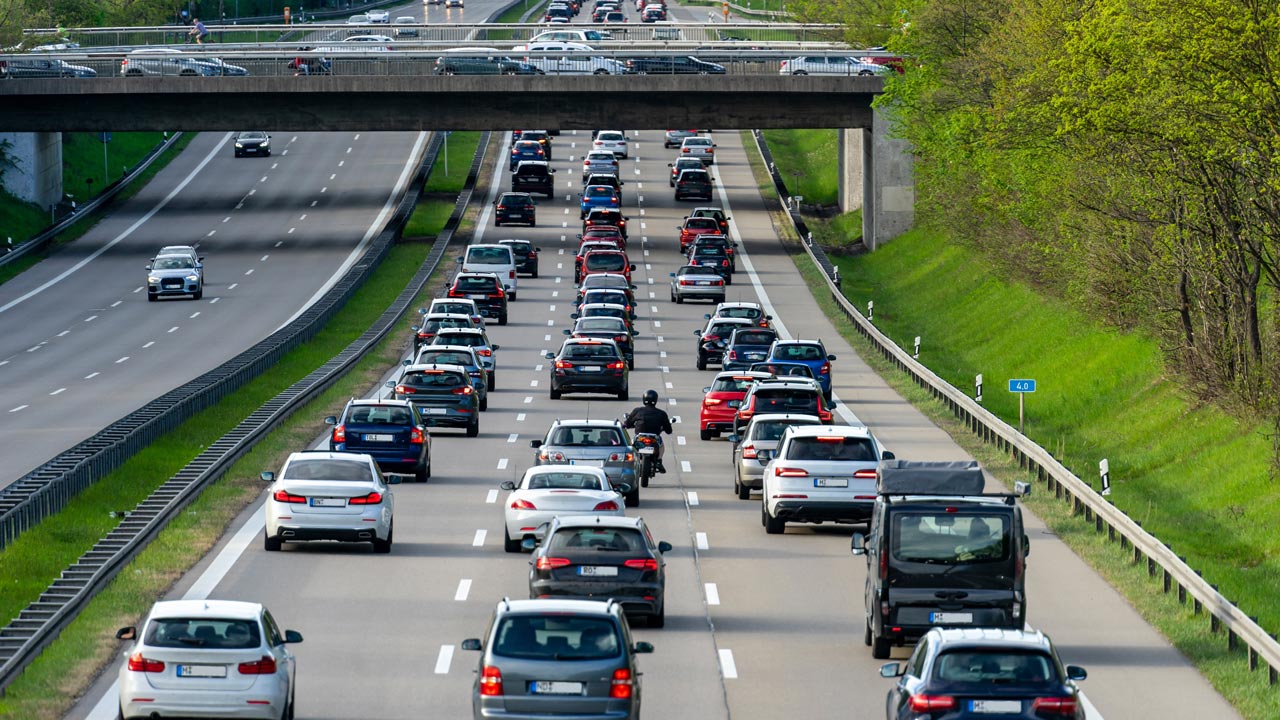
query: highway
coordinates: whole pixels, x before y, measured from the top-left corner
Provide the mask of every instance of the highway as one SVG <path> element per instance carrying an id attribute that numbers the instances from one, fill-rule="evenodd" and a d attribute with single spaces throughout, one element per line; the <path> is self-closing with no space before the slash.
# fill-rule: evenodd
<path id="1" fill-rule="evenodd" d="M 532 462 L 531 439 L 540 438 L 553 418 L 620 416 L 635 404 L 586 395 L 548 401 L 544 350 L 555 348 L 569 321 L 579 162 L 590 133 L 565 131 L 555 145 L 561 197 L 540 203 L 537 229 L 494 229 L 488 212 L 482 218 L 484 240 L 527 236 L 543 247 L 539 279 L 523 279 L 510 326 L 490 330 L 500 349 L 500 380 L 476 440 L 448 430 L 434 433 L 434 476 L 428 484 L 398 486 L 396 546 L 390 556 L 374 556 L 368 547 L 292 546 L 279 554 L 262 551 L 262 506 L 245 510 L 215 551 L 176 586 L 171 596 L 261 600 L 285 626 L 301 631 L 298 713 L 300 718 L 467 718 L 475 656 L 457 649 L 462 639 L 480 635 L 498 598 L 527 596 L 527 558 L 502 551 L 500 481 L 517 478 Z M 637 630 L 638 638 L 655 643 L 657 653 L 642 660 L 645 716 L 683 718 L 882 717 L 886 682 L 861 641 L 863 561 L 848 554 L 850 528 L 791 526 L 783 536 L 767 536 L 759 525 L 759 503 L 735 498 L 726 441 L 700 442 L 695 428 L 699 401 L 712 373 L 694 370 L 692 333 L 710 308 L 698 304 L 674 305 L 667 299 L 667 273 L 679 265 L 673 227 L 693 203 L 675 204 L 665 176 L 671 151 L 661 149 L 661 130 L 633 131 L 632 158 L 622 163 L 641 310 L 632 396 L 656 387 L 671 414 L 683 417 L 668 448 L 668 472 L 644 491 L 638 512 L 675 550 L 667 555 L 667 628 Z M 1234 712 L 1185 661 L 1034 517 L 1028 518 L 1032 547 L 1028 586 L 1030 623 L 1054 636 L 1066 662 L 1082 664 L 1092 672 L 1084 687 L 1099 717 L 1234 718 Z M 867 369 L 826 320 L 773 232 L 736 133 L 718 131 L 720 196 L 746 249 L 729 297 L 766 303 L 786 335 L 822 339 L 839 358 L 833 365 L 835 386 L 846 420 L 865 421 L 900 458 L 962 459 L 964 452 Z M 69 717 L 114 717 L 113 668 Z M 493 176 L 507 188 L 504 166 Z"/>

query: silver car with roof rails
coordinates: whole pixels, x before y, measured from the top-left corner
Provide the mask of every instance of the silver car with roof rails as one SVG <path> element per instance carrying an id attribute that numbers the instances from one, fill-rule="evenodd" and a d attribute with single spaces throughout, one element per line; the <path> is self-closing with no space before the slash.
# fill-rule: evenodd
<path id="1" fill-rule="evenodd" d="M 685 265 L 675 272 L 670 273 L 670 298 L 673 303 L 681 304 L 688 300 L 708 300 L 719 303 L 725 300 L 725 279 L 708 267 Z"/>
<path id="2" fill-rule="evenodd" d="M 754 416 L 740 435 L 731 435 L 727 438 L 732 444 L 732 458 L 735 470 L 734 481 L 734 491 L 738 498 L 744 500 L 749 499 L 751 490 L 761 490 L 765 468 L 776 450 L 781 436 L 787 427 L 802 425 L 821 425 L 819 418 L 813 415 L 774 413 Z"/>

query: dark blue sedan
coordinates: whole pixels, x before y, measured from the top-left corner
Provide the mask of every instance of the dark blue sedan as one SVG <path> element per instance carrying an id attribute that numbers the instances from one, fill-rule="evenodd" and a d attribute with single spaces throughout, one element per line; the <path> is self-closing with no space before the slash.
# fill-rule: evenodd
<path id="1" fill-rule="evenodd" d="M 425 482 L 431 477 L 430 437 L 417 409 L 409 402 L 401 400 L 353 399 L 346 406 L 341 416 L 325 417 L 325 422 L 333 426 L 329 450 L 336 452 L 364 453 L 372 456 L 381 470 L 396 474 L 412 474 L 418 482 Z"/>

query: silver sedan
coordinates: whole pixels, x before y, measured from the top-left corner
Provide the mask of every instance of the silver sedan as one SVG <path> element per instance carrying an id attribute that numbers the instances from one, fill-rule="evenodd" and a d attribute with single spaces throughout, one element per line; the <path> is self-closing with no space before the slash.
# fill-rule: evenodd
<path id="1" fill-rule="evenodd" d="M 725 299 L 725 281 L 719 274 L 705 267 L 686 265 L 670 275 L 670 293 L 671 301 L 679 304 L 689 300 L 709 300 L 716 303 L 722 303 Z"/>
<path id="2" fill-rule="evenodd" d="M 749 499 L 752 490 L 761 490 L 763 482 L 764 470 L 777 448 L 778 442 L 787 427 L 798 425 L 821 425 L 820 418 L 811 415 L 771 413 L 754 417 L 740 435 L 732 435 L 728 437 L 732 445 L 732 456 L 735 469 L 734 482 L 735 493 L 739 499 Z"/>
<path id="3" fill-rule="evenodd" d="M 543 526 L 557 516 L 590 514 L 623 516 L 624 494 L 631 489 L 625 483 L 618 487 L 611 484 L 602 468 L 576 465 L 543 465 L 529 468 L 518 484 L 508 481 L 501 484 L 501 488 L 510 492 L 505 504 L 504 517 L 505 532 L 504 549 L 508 552 L 519 552 L 524 538 L 541 536 Z"/>

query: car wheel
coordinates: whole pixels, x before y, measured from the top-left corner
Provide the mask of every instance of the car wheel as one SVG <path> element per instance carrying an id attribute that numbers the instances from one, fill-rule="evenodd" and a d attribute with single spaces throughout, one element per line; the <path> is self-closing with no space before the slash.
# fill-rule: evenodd
<path id="1" fill-rule="evenodd" d="M 808 74 L 807 72 L 802 70 L 799 70 L 792 73 L 795 76 L 803 76 Z"/>
<path id="2" fill-rule="evenodd" d="M 703 441 L 709 441 L 717 437 L 718 437 L 718 433 L 712 430 L 708 429 L 701 429 L 700 432 L 700 439 Z"/>
<path id="3" fill-rule="evenodd" d="M 624 495 L 624 505 L 627 507 L 637 507 L 640 503 L 640 492 L 639 488 L 634 488 L 631 492 Z"/>
<path id="4" fill-rule="evenodd" d="M 374 552 L 380 554 L 389 554 L 393 545 L 394 523 L 389 528 L 388 537 L 384 540 L 380 540 L 375 538 L 372 542 Z"/>
<path id="5" fill-rule="evenodd" d="M 537 278 L 539 277 L 539 273 L 537 268 L 535 266 L 535 268 L 531 274 L 532 279 L 533 278 Z M 533 226 L 532 224 L 531 227 Z"/>
<path id="6" fill-rule="evenodd" d="M 741 500 L 746 500 L 750 499 L 750 488 L 747 486 L 741 483 L 739 478 L 735 476 L 735 489 L 737 496 Z"/>
<path id="7" fill-rule="evenodd" d="M 561 398 L 561 391 L 553 386 L 549 390 L 549 398 L 553 400 L 557 400 Z"/>
<path id="8" fill-rule="evenodd" d="M 703 354 L 699 353 L 697 359 L 696 365 L 698 370 L 707 370 L 707 360 Z"/>
<path id="9" fill-rule="evenodd" d="M 479 409 L 482 411 L 488 411 L 488 399 L 487 394 L 481 398 L 479 405 Z"/>
<path id="10" fill-rule="evenodd" d="M 292 691 L 285 707 L 282 713 L 282 720 L 294 720 L 295 716 L 295 697 Z"/>
<path id="11" fill-rule="evenodd" d="M 477 419 L 467 426 L 466 432 L 466 436 L 473 438 L 478 436 L 479 430 L 479 423 L 478 419 Z"/>
<path id="12" fill-rule="evenodd" d="M 595 75 L 606 75 L 610 72 L 606 69 L 600 68 L 602 69 L 597 69 L 592 73 Z"/>
<path id="13" fill-rule="evenodd" d="M 423 464 L 415 469 L 414 477 L 416 482 L 425 483 L 430 479 L 430 468 L 429 464 Z"/>
<path id="14" fill-rule="evenodd" d="M 635 366 L 634 357 L 631 358 L 627 360 L 628 369 L 633 371 Z"/>
<path id="15" fill-rule="evenodd" d="M 665 625 L 665 606 L 664 604 L 657 614 L 649 616 L 647 625 L 651 628 L 663 628 Z"/>
<path id="16" fill-rule="evenodd" d="M 271 536 L 264 531 L 264 549 L 269 552 L 279 551 L 282 546 L 282 541 L 279 537 Z"/>
<path id="17" fill-rule="evenodd" d="M 673 295 L 673 299 L 676 304 L 684 304 L 684 299 L 682 295 Z"/>
<path id="18" fill-rule="evenodd" d="M 625 387 L 617 393 L 618 400 L 625 401 L 629 400 L 629 387 Z"/>
<path id="19" fill-rule="evenodd" d="M 517 292 L 513 290 L 509 294 L 509 300 L 513 302 L 517 300 Z"/>
<path id="20" fill-rule="evenodd" d="M 762 520 L 767 534 L 784 534 L 786 522 L 780 518 L 776 518 L 768 514 L 767 508 L 764 502 L 762 502 Z"/>
<path id="21" fill-rule="evenodd" d="M 499 324 L 504 326 L 508 324 L 508 318 L 506 314 L 502 314 L 499 318 Z"/>
<path id="22" fill-rule="evenodd" d="M 523 539 L 512 539 L 509 534 L 509 532 L 504 526 L 504 551 L 510 553 L 518 553 L 522 551 L 521 543 Z"/>
<path id="23" fill-rule="evenodd" d="M 147 298 L 149 302 L 153 302 L 157 301 L 157 296 L 153 294 L 148 294 Z"/>
<path id="24" fill-rule="evenodd" d="M 730 274 L 730 275 L 725 277 L 725 282 L 726 286 L 728 285 L 732 285 L 732 275 Z"/>
<path id="25" fill-rule="evenodd" d="M 487 382 L 487 390 L 491 392 L 496 390 L 496 371 L 489 375 Z"/>
<path id="26" fill-rule="evenodd" d="M 200 290 L 193 293 L 193 300 L 198 301 L 202 299 L 204 291 Z"/>
<path id="27" fill-rule="evenodd" d="M 873 645 L 873 640 L 872 631 L 869 618 L 867 622 L 864 626 L 864 644 L 869 647 Z"/>
<path id="28" fill-rule="evenodd" d="M 495 218 L 495 227 L 502 227 L 503 223 Z"/>
<path id="29" fill-rule="evenodd" d="M 890 657 L 891 647 L 889 640 L 885 638 L 872 635 L 872 657 L 876 659 L 886 659 Z"/>

